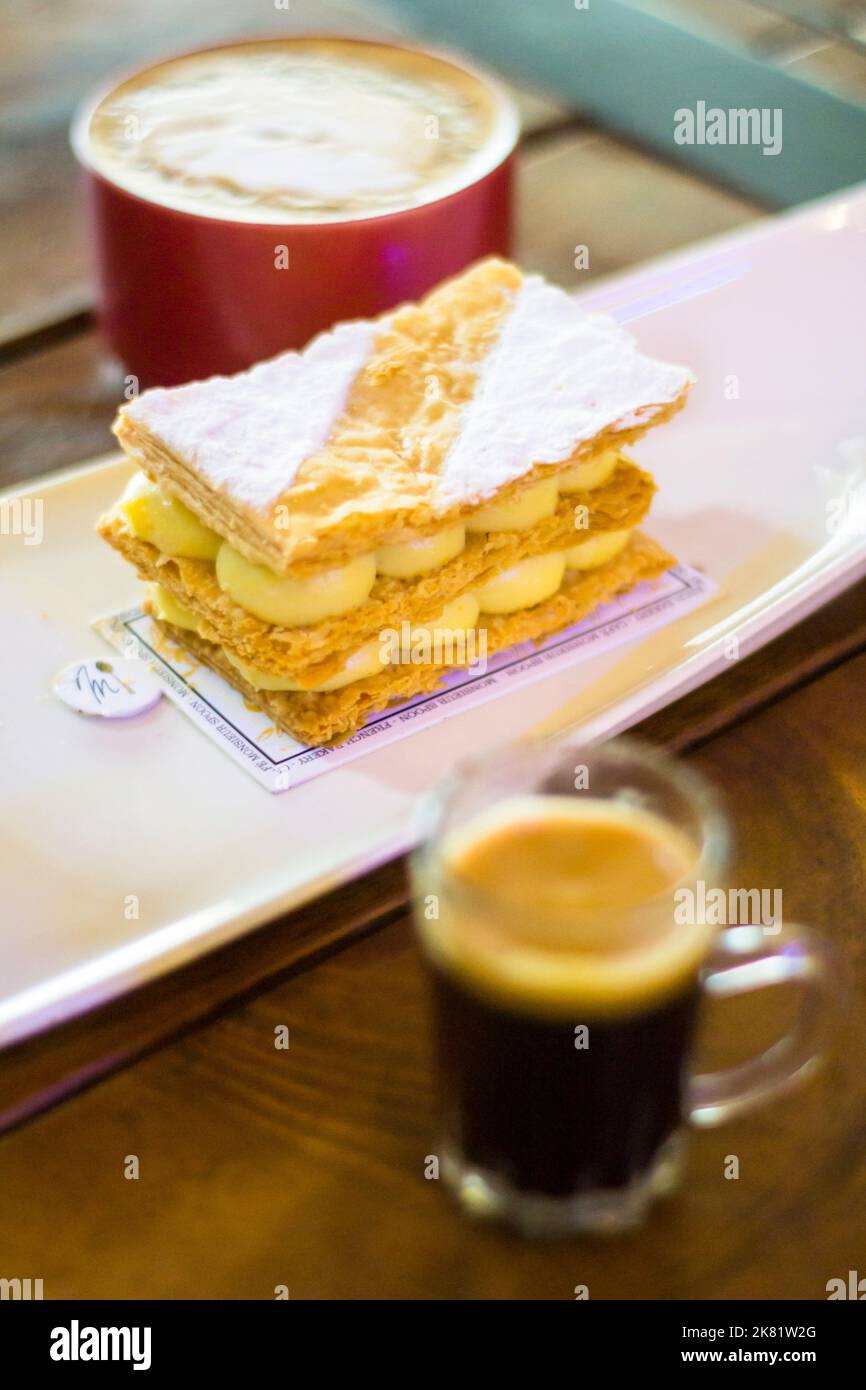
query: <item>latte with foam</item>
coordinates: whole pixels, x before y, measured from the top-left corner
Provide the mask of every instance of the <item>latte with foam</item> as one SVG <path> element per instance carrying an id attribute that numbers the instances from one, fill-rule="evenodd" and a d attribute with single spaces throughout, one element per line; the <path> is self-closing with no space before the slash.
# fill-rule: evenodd
<path id="1" fill-rule="evenodd" d="M 411 208 L 455 192 L 497 165 L 513 144 L 516 132 L 512 104 L 491 83 L 441 58 L 412 50 L 347 40 L 295 39 L 238 44 L 170 60 L 134 76 L 105 95 L 77 132 L 76 145 L 85 162 L 111 181 L 146 199 L 199 215 L 250 222 L 287 223 L 351 220 Z"/>

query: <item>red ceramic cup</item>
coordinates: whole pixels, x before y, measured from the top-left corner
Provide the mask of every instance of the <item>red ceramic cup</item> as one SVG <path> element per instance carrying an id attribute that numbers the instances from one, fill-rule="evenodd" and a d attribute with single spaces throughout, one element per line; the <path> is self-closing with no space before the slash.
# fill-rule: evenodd
<path id="1" fill-rule="evenodd" d="M 88 135 L 91 116 L 105 95 L 130 77 L 129 73 L 86 104 L 73 122 L 72 145 L 83 170 L 94 256 L 99 322 L 108 345 L 141 386 L 172 385 L 218 373 L 232 373 L 286 349 L 302 347 L 313 335 L 344 319 L 372 316 L 419 295 L 486 254 L 510 254 L 512 172 L 519 123 L 512 101 L 493 78 L 440 53 L 427 55 L 482 80 L 493 102 L 495 138 L 490 141 L 489 164 L 458 190 L 404 210 L 339 221 L 270 222 L 235 221 L 176 209 L 129 191 L 94 169 Z M 403 51 L 402 46 L 342 39 L 338 42 Z M 285 45 L 291 38 L 269 41 Z"/>

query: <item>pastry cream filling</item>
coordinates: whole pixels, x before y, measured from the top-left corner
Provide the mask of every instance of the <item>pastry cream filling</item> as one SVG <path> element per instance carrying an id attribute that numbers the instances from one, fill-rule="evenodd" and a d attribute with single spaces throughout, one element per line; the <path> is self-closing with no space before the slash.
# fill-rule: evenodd
<path id="1" fill-rule="evenodd" d="M 221 588 L 244 609 L 265 622 L 280 626 L 301 626 L 341 615 L 363 603 L 368 598 L 376 576 L 376 561 L 374 553 L 362 553 L 341 566 L 300 579 L 277 574 L 267 566 L 249 561 L 225 541 L 221 546 L 216 559 L 216 576 Z"/>
<path id="2" fill-rule="evenodd" d="M 560 492 L 566 494 L 596 488 L 607 482 L 615 470 L 620 458 L 620 450 L 612 447 L 605 450 L 596 458 L 578 464 L 562 473 L 558 474 L 556 479 Z"/>
<path id="3" fill-rule="evenodd" d="M 340 670 L 326 680 L 314 685 L 303 686 L 286 676 L 273 674 L 241 661 L 223 647 L 223 654 L 253 688 L 270 691 L 325 693 L 337 690 L 353 682 L 379 674 L 389 664 L 385 655 L 387 648 L 380 636 L 364 644 L 349 656 Z M 440 615 L 428 623 L 411 625 L 409 632 L 409 647 L 426 632 L 433 641 L 446 633 L 453 638 L 461 634 L 465 640 L 479 615 L 478 599 L 470 592 L 448 603 Z M 148 587 L 152 608 L 156 617 L 177 627 L 198 631 L 199 622 L 195 614 L 183 605 L 165 588 L 152 582 Z"/>
<path id="4" fill-rule="evenodd" d="M 493 502 L 470 513 L 466 520 L 466 528 L 471 532 L 508 531 L 520 531 L 528 529 L 555 512 L 558 500 L 557 478 L 548 478 L 529 486 L 512 499 L 501 502 Z"/>
<path id="5" fill-rule="evenodd" d="M 316 686 L 303 687 L 286 676 L 273 674 L 241 661 L 226 649 L 222 648 L 223 655 L 240 673 L 249 684 L 260 690 L 273 691 L 299 692 L 305 689 L 312 693 L 322 693 L 338 689 L 353 681 L 378 674 L 384 668 L 379 654 L 380 642 L 374 638 L 351 654 L 340 671 L 328 680 Z M 181 628 L 198 631 L 200 622 L 194 613 L 183 605 L 160 584 L 152 583 L 147 586 L 154 614 L 159 619 Z"/>
<path id="6" fill-rule="evenodd" d="M 163 553 L 171 556 L 214 560 L 222 543 L 221 537 L 202 523 L 181 500 L 165 495 L 144 473 L 139 472 L 130 480 L 116 508 L 138 538 L 149 542 Z"/>
<path id="7" fill-rule="evenodd" d="M 323 693 L 333 692 L 354 682 L 380 674 L 390 664 L 387 658 L 388 646 L 381 635 L 364 644 L 349 656 L 340 670 L 326 680 L 314 685 L 303 686 L 285 676 L 277 676 L 241 662 L 224 648 L 224 655 L 251 686 L 260 690 L 290 692 Z M 475 624 L 479 611 L 477 599 L 471 594 L 465 594 L 446 605 L 438 617 L 425 624 L 412 624 L 409 628 L 406 645 L 408 652 L 425 632 L 433 643 L 447 635 L 452 640 L 459 635 L 468 638 L 468 630 Z"/>
<path id="8" fill-rule="evenodd" d="M 397 544 L 381 546 L 376 552 L 376 568 L 380 575 L 402 579 L 412 579 L 439 568 L 455 557 L 464 549 L 466 528 L 462 522 L 433 535 Z"/>
<path id="9" fill-rule="evenodd" d="M 499 574 L 475 591 L 482 612 L 493 614 L 508 614 L 530 607 L 551 596 L 561 585 L 566 569 L 589 570 L 601 567 L 623 550 L 632 532 L 628 529 L 606 532 L 585 540 L 566 551 L 557 551 L 523 560 Z"/>
<path id="10" fill-rule="evenodd" d="M 426 633 L 433 642 L 447 634 L 453 639 L 461 634 L 466 639 L 481 613 L 507 614 L 531 607 L 554 594 L 561 586 L 567 569 L 589 570 L 600 567 L 616 556 L 627 544 L 631 530 L 610 531 L 586 540 L 568 550 L 528 558 L 501 573 L 477 590 L 465 593 L 450 601 L 438 616 L 429 622 L 408 625 L 408 648 Z M 356 681 L 377 675 L 389 664 L 388 645 L 381 634 L 352 652 L 338 671 L 326 680 L 314 685 L 301 685 L 287 676 L 274 674 L 243 662 L 222 647 L 224 656 L 254 689 L 269 691 L 324 693 L 335 691 Z M 148 589 L 155 616 L 177 627 L 198 631 L 199 619 L 160 584 L 150 583 Z"/>
<path id="11" fill-rule="evenodd" d="M 193 612 L 178 601 L 172 593 L 159 584 L 151 582 L 146 587 L 156 617 L 178 627 L 198 632 L 199 620 Z"/>
<path id="12" fill-rule="evenodd" d="M 499 574 L 475 591 L 482 612 L 493 614 L 506 614 L 533 606 L 556 592 L 561 585 L 565 571 L 565 554 L 560 550 L 551 553 L 525 559 Z"/>
<path id="13" fill-rule="evenodd" d="M 480 607 L 477 596 L 474 592 L 467 592 L 450 601 L 437 618 L 427 623 L 411 624 L 411 632 L 413 636 L 425 632 L 435 637 L 437 631 L 446 628 L 462 631 L 465 635 L 475 623 L 479 615 Z"/>
<path id="14" fill-rule="evenodd" d="M 624 549 L 631 533 L 630 529 L 604 531 L 597 536 L 586 539 L 564 552 L 566 566 L 570 569 L 588 570 L 600 567 L 612 559 Z"/>
<path id="15" fill-rule="evenodd" d="M 258 690 L 295 693 L 328 693 L 339 689 L 353 682 L 379 674 L 383 668 L 379 653 L 379 643 L 377 639 L 373 639 L 350 654 L 343 666 L 334 676 L 314 686 L 302 686 L 288 677 L 266 672 L 257 667 L 242 662 L 224 648 L 223 654 L 249 684 Z"/>
<path id="16" fill-rule="evenodd" d="M 143 472 L 131 479 L 116 509 L 136 535 L 169 556 L 214 560 L 219 587 L 244 609 L 261 620 L 279 626 L 300 626 L 343 615 L 366 602 L 377 574 L 410 581 L 438 569 L 462 552 L 468 532 L 527 530 L 555 512 L 560 493 L 588 490 L 603 485 L 614 472 L 621 454 L 612 447 L 598 457 L 526 488 L 516 498 L 479 507 L 464 520 L 432 535 L 389 545 L 358 555 L 344 564 L 301 578 L 278 574 L 266 565 L 251 562 L 198 519 L 184 503 L 163 493 Z M 493 613 L 512 612 L 540 601 L 558 588 L 557 569 L 563 553 L 569 568 L 591 568 L 616 554 L 625 544 L 628 532 L 607 533 L 553 556 L 540 556 L 521 562 L 483 586 L 484 610 Z"/>

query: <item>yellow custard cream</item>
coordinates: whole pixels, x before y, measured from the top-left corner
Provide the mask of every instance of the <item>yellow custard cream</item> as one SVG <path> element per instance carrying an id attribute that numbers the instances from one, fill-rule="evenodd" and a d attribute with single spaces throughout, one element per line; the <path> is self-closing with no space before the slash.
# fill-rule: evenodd
<path id="1" fill-rule="evenodd" d="M 164 555 L 214 561 L 218 584 L 240 607 L 264 622 L 283 627 L 302 626 L 341 616 L 367 601 L 378 575 L 406 580 L 419 579 L 457 556 L 465 545 L 467 532 L 525 530 L 555 511 L 559 494 L 601 486 L 611 476 L 620 455 L 613 449 L 554 478 L 531 485 L 512 500 L 477 508 L 466 520 L 432 535 L 360 553 L 343 564 L 301 577 L 277 573 L 265 565 L 251 561 L 201 522 L 181 500 L 170 497 L 142 473 L 134 474 L 115 509 L 138 539 L 147 541 Z M 501 573 L 476 590 L 483 613 L 507 614 L 543 601 L 560 588 L 566 569 L 590 570 L 606 564 L 626 546 L 630 533 L 626 528 L 584 538 L 569 548 L 525 559 Z"/>
<path id="2" fill-rule="evenodd" d="M 497 165 L 515 142 L 516 118 L 509 99 L 491 83 L 440 58 L 411 50 L 345 40 L 293 39 L 241 44 L 170 60 L 135 76 L 104 97 L 90 116 L 79 123 L 74 140 L 83 159 L 115 183 L 153 201 L 202 215 L 254 222 L 339 221 L 410 208 L 454 192 Z"/>
<path id="3" fill-rule="evenodd" d="M 124 492 L 117 509 L 137 537 L 152 544 L 162 553 L 170 556 L 215 560 L 221 544 L 221 538 L 212 530 L 203 524 L 181 500 L 167 496 L 141 472 L 133 476 Z"/>
<path id="4" fill-rule="evenodd" d="M 225 648 L 222 653 L 248 683 L 257 690 L 290 692 L 327 693 L 340 689 L 356 681 L 380 674 L 388 664 L 389 646 L 383 634 L 353 651 L 334 675 L 318 683 L 303 685 L 286 676 L 278 676 L 241 661 Z M 425 633 L 435 642 L 437 634 L 448 634 L 451 640 L 462 637 L 468 643 L 469 634 L 479 616 L 479 600 L 472 594 L 465 594 L 446 605 L 438 617 L 425 624 L 411 624 L 408 644 L 418 640 Z M 198 631 L 199 621 L 196 615 L 159 584 L 151 583 L 147 586 L 151 609 L 155 617 L 183 629 Z"/>

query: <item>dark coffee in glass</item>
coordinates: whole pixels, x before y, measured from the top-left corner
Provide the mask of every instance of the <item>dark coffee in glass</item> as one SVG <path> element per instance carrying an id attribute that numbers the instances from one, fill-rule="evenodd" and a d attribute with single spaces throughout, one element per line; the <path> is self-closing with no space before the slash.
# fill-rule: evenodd
<path id="1" fill-rule="evenodd" d="M 513 1013 L 470 992 L 440 969 L 432 969 L 436 1021 L 439 1033 L 442 1096 L 452 1112 L 449 1129 L 459 1132 L 462 1157 L 476 1170 L 503 1174 L 516 1189 L 556 1199 L 603 1191 L 625 1191 L 651 1171 L 661 1154 L 676 1157 L 676 1136 L 682 1122 L 685 1064 L 693 1038 L 699 995 L 695 982 L 676 997 L 636 1017 L 612 1020 L 585 1018 L 585 1046 L 576 1047 L 575 1024 Z"/>
<path id="2" fill-rule="evenodd" d="M 689 1073 L 702 986 L 733 994 L 787 978 L 817 981 L 817 945 L 804 949 L 801 934 L 763 938 L 758 929 L 738 928 L 721 934 L 699 916 L 699 881 L 717 883 L 725 861 L 727 826 L 708 787 L 692 773 L 655 751 L 624 739 L 600 748 L 532 743 L 500 751 L 460 772 L 426 805 L 423 842 L 412 861 L 418 931 L 431 976 L 442 1095 L 440 1171 L 466 1208 L 503 1216 L 528 1234 L 623 1230 L 639 1221 L 648 1203 L 677 1182 L 685 1121 L 712 1125 L 784 1083 L 815 1049 L 808 1024 L 822 1012 L 804 999 L 804 1024 L 783 1049 L 719 1075 L 693 1078 Z"/>

